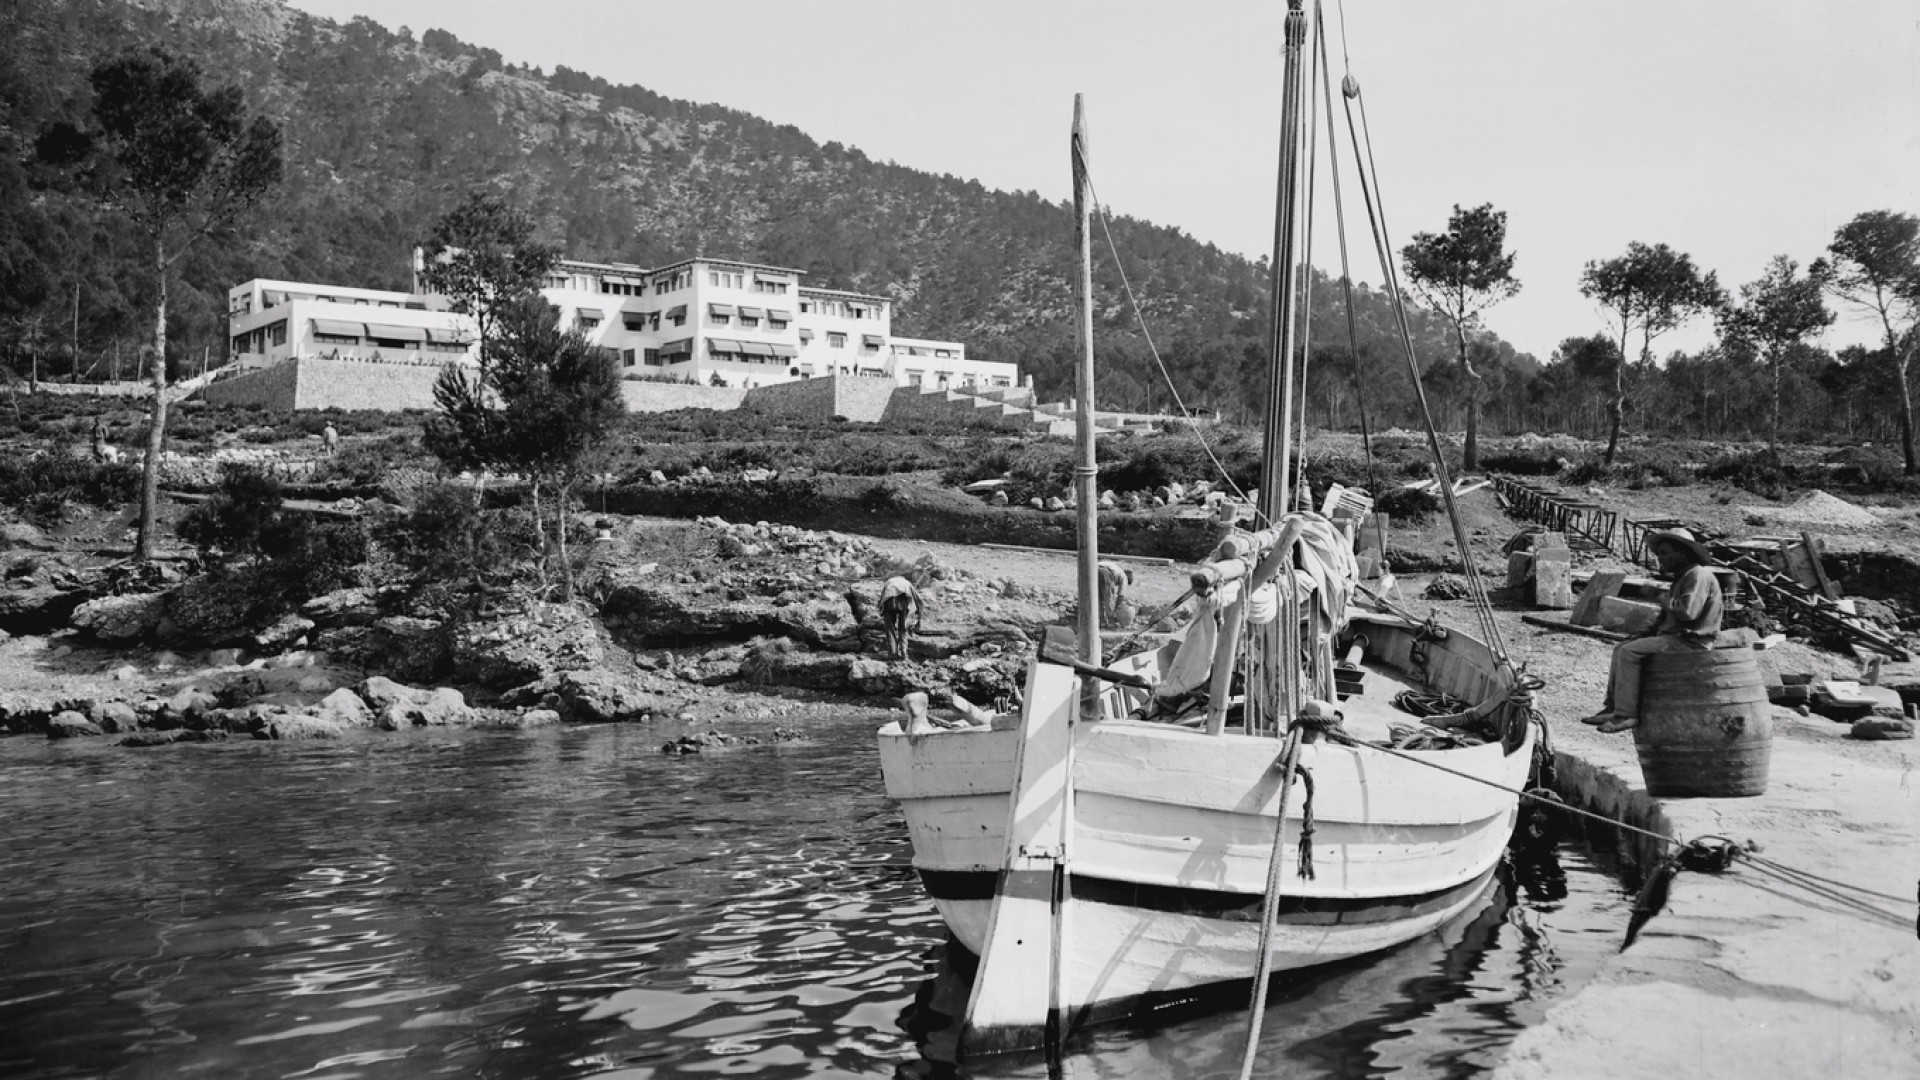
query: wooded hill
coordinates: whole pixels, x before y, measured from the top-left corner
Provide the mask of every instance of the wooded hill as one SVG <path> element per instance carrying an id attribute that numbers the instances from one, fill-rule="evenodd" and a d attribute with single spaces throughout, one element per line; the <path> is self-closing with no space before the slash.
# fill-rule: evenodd
<path id="1" fill-rule="evenodd" d="M 254 276 L 405 289 L 411 251 L 436 217 L 477 187 L 501 193 L 537 215 L 545 238 L 573 258 L 654 265 L 699 253 L 798 267 L 812 284 L 892 296 L 898 334 L 966 341 L 977 358 L 1018 361 L 1051 399 L 1071 394 L 1074 253 L 1072 210 L 1028 192 L 990 191 L 972 179 L 922 172 L 722 106 L 681 101 L 564 68 L 547 73 L 437 30 L 401 34 L 362 18 L 341 26 L 266 0 L 13 0 L 0 7 L 0 360 L 13 371 L 58 375 L 131 369 L 149 327 L 151 282 L 142 248 L 124 223 L 63 192 L 58 177 L 34 161 L 34 138 L 51 122 L 86 116 L 90 65 L 134 45 L 159 44 L 200 62 L 210 83 L 231 82 L 285 130 L 287 181 L 236 231 L 197 246 L 181 266 L 170 312 L 169 363 L 190 372 L 225 350 L 224 290 Z M 1179 393 L 1194 410 L 1253 420 L 1266 389 L 1266 266 L 1148 222 L 1121 216 L 1111 225 L 1127 276 Z M 1544 364 L 1484 332 L 1471 342 L 1486 431 L 1604 433 L 1618 336 L 1601 325 L 1567 327 L 1568 340 Z M 1750 348 L 1718 347 L 1629 366 L 1626 430 L 1707 438 L 1749 438 L 1766 434 L 1772 372 Z M 1375 290 L 1356 291 L 1359 360 L 1350 355 L 1337 286 L 1316 273 L 1307 396 L 1312 422 L 1351 429 L 1364 385 L 1377 427 L 1418 423 L 1390 308 Z M 1781 355 L 1785 437 L 1891 440 L 1898 420 L 1886 404 L 1899 385 L 1885 350 L 1796 348 Z M 1096 243 L 1096 331 L 1103 405 L 1169 411 L 1172 404 L 1103 242 Z M 1415 351 L 1441 425 L 1463 423 L 1465 383 L 1445 320 L 1415 308 Z"/>
<path id="2" fill-rule="evenodd" d="M 210 81 L 242 85 L 252 106 L 285 125 L 288 180 L 240 230 L 196 249 L 174 298 L 171 361 L 191 367 L 224 347 L 224 290 L 253 276 L 405 289 L 411 248 L 438 215 L 476 186 L 503 192 L 536 214 L 548 239 L 573 258 L 655 265 L 698 253 L 804 268 L 811 284 L 891 295 L 898 334 L 966 341 L 979 358 L 1017 360 L 1053 396 L 1071 387 L 1072 211 L 1029 192 L 990 191 L 971 179 L 918 171 L 722 106 L 688 103 L 563 67 L 547 74 L 438 30 L 399 34 L 363 18 L 342 26 L 266 0 L 17 0 L 0 13 L 0 81 L 7 107 L 0 123 L 0 260 L 5 346 L 19 368 L 39 354 L 42 376 L 69 370 L 75 282 L 79 282 L 80 365 L 105 374 L 101 358 L 119 340 L 128 363 L 146 333 L 147 276 L 136 247 L 116 223 L 47 187 L 31 158 L 34 135 L 53 119 L 81 119 L 87 107 L 86 71 L 95 60 L 136 44 L 159 44 L 200 62 Z M 1252 409 L 1264 385 L 1266 267 L 1168 228 L 1121 216 L 1111 226 L 1131 284 L 1181 393 L 1194 408 Z M 1109 256 L 1097 254 L 1103 400 L 1120 407 L 1170 408 Z M 1363 340 L 1391 358 L 1388 308 L 1363 293 Z M 1356 421 L 1346 374 L 1325 381 L 1316 402 Z M 1447 344 L 1424 316 L 1417 323 L 1425 357 L 1445 359 Z M 1345 340 L 1323 286 L 1317 340 Z"/>

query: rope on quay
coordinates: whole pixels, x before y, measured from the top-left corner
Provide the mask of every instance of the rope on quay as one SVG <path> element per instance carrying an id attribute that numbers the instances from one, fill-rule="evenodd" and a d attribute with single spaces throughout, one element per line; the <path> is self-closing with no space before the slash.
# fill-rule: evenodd
<path id="1" fill-rule="evenodd" d="M 1710 835 L 1688 841 L 1640 827 L 1590 811 L 1584 810 L 1535 792 L 1516 789 L 1442 765 L 1418 755 L 1357 740 L 1335 728 L 1324 733 L 1333 742 L 1406 760 L 1554 809 L 1600 822 L 1678 849 L 1651 872 L 1637 901 L 1624 948 L 1631 944 L 1640 927 L 1664 906 L 1666 889 L 1673 875 L 1682 869 L 1718 872 L 1741 860 L 1755 871 L 1781 884 L 1801 889 L 1859 916 L 1905 929 L 1908 916 L 1887 911 L 1863 898 L 1871 898 L 1920 909 L 1920 896 L 1909 899 L 1801 870 L 1767 858 L 1724 836 Z M 1915 918 L 1916 937 L 1920 937 L 1920 915 Z"/>

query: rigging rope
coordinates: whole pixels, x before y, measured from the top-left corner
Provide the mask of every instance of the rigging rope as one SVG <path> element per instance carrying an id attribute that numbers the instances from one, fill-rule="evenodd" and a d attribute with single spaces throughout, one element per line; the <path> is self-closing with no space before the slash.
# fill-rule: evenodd
<path id="1" fill-rule="evenodd" d="M 1275 831 L 1270 853 L 1266 886 L 1262 904 L 1258 954 L 1250 1008 L 1250 1017 L 1239 1080 L 1250 1080 L 1254 1067 L 1259 1037 L 1263 1024 L 1268 982 L 1271 975 L 1271 956 L 1272 934 L 1282 885 L 1281 858 L 1284 843 L 1286 812 L 1296 773 L 1304 729 L 1296 726 L 1288 735 L 1276 766 L 1284 771 L 1278 798 Z"/>
<path id="2" fill-rule="evenodd" d="M 1253 502 L 1230 476 L 1193 420 L 1193 415 L 1181 397 L 1147 327 L 1142 310 L 1125 271 L 1110 229 L 1106 206 L 1099 198 L 1095 189 L 1090 165 L 1083 162 L 1083 170 L 1093 207 L 1099 211 L 1100 224 L 1129 303 L 1146 344 L 1177 408 L 1192 428 L 1196 439 L 1223 482 L 1242 500 Z"/>
<path id="3" fill-rule="evenodd" d="M 1418 366 L 1404 300 L 1391 251 L 1364 99 L 1356 82 L 1349 78 L 1344 85 L 1345 110 L 1376 250 L 1396 320 L 1406 361 L 1434 460 L 1435 478 L 1452 527 L 1464 575 L 1469 583 L 1475 614 L 1487 644 L 1502 667 L 1509 664 L 1504 638 L 1493 615 L 1486 588 L 1473 557 L 1433 418 Z M 1356 127 L 1352 102 L 1360 100 L 1360 120 Z M 1363 153 L 1361 139 L 1364 131 L 1365 145 Z"/>
<path id="4" fill-rule="evenodd" d="M 1324 105 L 1329 132 L 1329 167 L 1336 217 L 1336 236 L 1339 244 L 1342 287 L 1349 356 L 1352 364 L 1354 386 L 1358 400 L 1365 457 L 1370 491 L 1377 497 L 1382 494 L 1372 445 L 1364 376 L 1361 372 L 1357 341 L 1357 331 L 1340 174 L 1338 148 L 1330 82 L 1330 65 L 1326 56 L 1325 23 L 1320 17 L 1320 4 L 1316 1 L 1316 32 L 1321 80 L 1321 98 Z M 1344 8 L 1341 12 L 1344 28 Z"/>

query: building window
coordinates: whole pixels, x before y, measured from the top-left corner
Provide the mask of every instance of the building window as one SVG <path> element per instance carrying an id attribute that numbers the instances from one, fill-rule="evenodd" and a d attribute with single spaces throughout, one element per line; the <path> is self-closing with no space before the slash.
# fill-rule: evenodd
<path id="1" fill-rule="evenodd" d="M 622 366 L 630 368 L 636 366 L 636 350 L 632 349 L 621 350 Z"/>
<path id="2" fill-rule="evenodd" d="M 739 323 L 742 328 L 757 328 L 759 324 L 760 320 L 754 317 L 743 315 L 740 318 Z"/>
<path id="3" fill-rule="evenodd" d="M 751 286 L 754 293 L 786 295 L 788 287 L 786 282 L 756 279 Z"/>
<path id="4" fill-rule="evenodd" d="M 732 320 L 732 316 L 716 312 L 710 313 L 712 324 L 718 326 L 726 326 L 731 324 Z M 742 326 L 749 325 L 749 321 L 742 318 Z"/>
<path id="5" fill-rule="evenodd" d="M 634 332 L 639 332 L 647 330 L 647 316 L 643 313 L 625 313 L 623 317 L 623 324 L 626 330 Z"/>
<path id="6" fill-rule="evenodd" d="M 845 333 L 835 332 L 828 332 L 828 343 L 830 347 L 838 349 L 846 348 L 847 336 Z"/>
<path id="7" fill-rule="evenodd" d="M 710 284 L 716 287 L 731 288 L 738 289 L 744 287 L 744 274 L 720 271 L 709 271 Z"/>
<path id="8" fill-rule="evenodd" d="M 799 302 L 799 309 L 801 313 L 809 313 L 813 310 L 812 301 L 803 300 Z"/>
<path id="9" fill-rule="evenodd" d="M 803 328 L 798 331 L 799 342 L 804 346 L 811 343 L 814 337 L 813 331 Z"/>
<path id="10" fill-rule="evenodd" d="M 916 370 L 909 370 L 905 372 L 907 385 L 917 387 L 921 385 L 923 377 L 923 373 Z"/>
<path id="11" fill-rule="evenodd" d="M 601 317 L 581 314 L 576 319 L 578 328 L 583 331 L 591 331 L 599 327 L 601 321 Z"/>
<path id="12" fill-rule="evenodd" d="M 659 349 L 649 348 L 643 350 L 643 362 L 645 366 L 654 367 L 664 366 Z"/>
<path id="13" fill-rule="evenodd" d="M 315 333 L 312 340 L 317 344 L 333 344 L 356 345 L 360 343 L 360 338 L 351 336 Z"/>
<path id="14" fill-rule="evenodd" d="M 271 325 L 268 329 L 270 337 L 270 344 L 277 346 L 286 344 L 288 330 L 286 321 L 282 320 Z"/>

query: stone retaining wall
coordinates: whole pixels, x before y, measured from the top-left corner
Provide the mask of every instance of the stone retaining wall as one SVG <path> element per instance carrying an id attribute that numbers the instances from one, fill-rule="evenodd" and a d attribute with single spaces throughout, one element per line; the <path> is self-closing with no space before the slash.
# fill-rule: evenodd
<path id="1" fill-rule="evenodd" d="M 692 408 L 726 411 L 738 409 L 752 392 L 740 388 L 706 386 L 688 383 L 671 383 L 623 380 L 619 386 L 629 412 L 650 413 Z"/>

